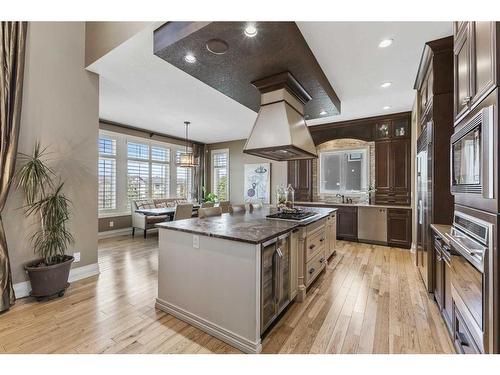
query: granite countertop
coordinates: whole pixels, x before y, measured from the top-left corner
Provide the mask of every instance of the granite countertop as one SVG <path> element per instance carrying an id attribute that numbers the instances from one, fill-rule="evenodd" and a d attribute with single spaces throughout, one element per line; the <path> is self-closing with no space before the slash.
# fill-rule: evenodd
<path id="1" fill-rule="evenodd" d="M 365 207 L 384 208 L 405 209 L 411 209 L 411 206 L 391 205 L 367 204 L 369 203 L 347 203 L 325 202 L 321 202 L 299 201 L 294 203 L 297 205 L 305 205 L 310 206 L 308 205 L 323 206 L 342 206 Z"/>
<path id="2" fill-rule="evenodd" d="M 318 214 L 300 222 L 266 219 L 266 215 L 277 212 L 275 208 L 265 207 L 252 213 L 246 213 L 224 214 L 220 216 L 205 218 L 201 219 L 197 218 L 159 223 L 156 227 L 165 229 L 176 230 L 196 234 L 226 239 L 255 244 L 259 244 L 289 232 L 295 228 L 307 225 L 326 217 L 332 212 L 336 211 L 336 208 L 306 207 L 308 211 L 313 211 Z"/>
<path id="3" fill-rule="evenodd" d="M 449 240 L 448 236 L 451 232 L 452 225 L 438 224 L 430 224 L 431 228 L 441 237 L 443 241 L 449 245 Z"/>

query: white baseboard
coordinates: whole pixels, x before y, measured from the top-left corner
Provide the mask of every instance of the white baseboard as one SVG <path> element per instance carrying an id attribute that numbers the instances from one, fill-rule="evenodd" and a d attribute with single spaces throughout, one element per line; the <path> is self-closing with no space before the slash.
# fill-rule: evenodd
<path id="1" fill-rule="evenodd" d="M 261 341 L 254 343 L 249 340 L 242 337 L 209 321 L 191 313 L 179 307 L 157 298 L 155 307 L 166 312 L 190 324 L 215 337 L 244 352 L 244 353 L 257 354 L 261 352 L 262 348 Z"/>
<path id="2" fill-rule="evenodd" d="M 132 227 L 126 227 L 128 228 L 124 228 L 113 230 L 101 232 L 98 233 L 98 239 L 108 238 L 130 234 L 131 236 L 132 232 Z"/>
<path id="3" fill-rule="evenodd" d="M 72 282 L 93 276 L 98 275 L 99 273 L 99 268 L 98 263 L 96 263 L 76 268 L 71 268 L 68 281 Z M 29 296 L 31 290 L 31 286 L 29 281 L 23 281 L 25 282 L 20 282 L 13 285 L 14 290 L 16 298 L 21 298 Z"/>

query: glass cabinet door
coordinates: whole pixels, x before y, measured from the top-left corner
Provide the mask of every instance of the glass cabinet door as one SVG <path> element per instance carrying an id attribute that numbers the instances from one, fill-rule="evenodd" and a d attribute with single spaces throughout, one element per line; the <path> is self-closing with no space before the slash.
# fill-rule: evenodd
<path id="1" fill-rule="evenodd" d="M 390 131 L 391 123 L 389 122 L 384 122 L 376 124 L 375 134 L 375 138 L 378 139 L 382 139 L 389 138 L 390 136 Z"/>
<path id="2" fill-rule="evenodd" d="M 409 129 L 408 122 L 405 118 L 404 120 L 398 120 L 394 122 L 393 128 L 394 132 L 393 136 L 396 137 L 409 137 Z"/>

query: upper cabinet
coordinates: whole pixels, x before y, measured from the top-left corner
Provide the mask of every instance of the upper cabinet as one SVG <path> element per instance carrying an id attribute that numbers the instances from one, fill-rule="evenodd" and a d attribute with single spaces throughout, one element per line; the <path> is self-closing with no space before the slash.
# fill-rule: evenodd
<path id="1" fill-rule="evenodd" d="M 407 117 L 402 118 L 397 118 L 390 120 L 386 120 L 375 123 L 375 140 L 386 140 L 394 138 L 410 138 L 409 127 L 409 121 Z"/>
<path id="2" fill-rule="evenodd" d="M 454 118 L 456 124 L 486 96 L 495 88 L 498 83 L 498 74 L 496 66 L 497 50 L 497 41 L 500 27 L 498 22 L 484 21 L 479 22 L 454 22 Z"/>

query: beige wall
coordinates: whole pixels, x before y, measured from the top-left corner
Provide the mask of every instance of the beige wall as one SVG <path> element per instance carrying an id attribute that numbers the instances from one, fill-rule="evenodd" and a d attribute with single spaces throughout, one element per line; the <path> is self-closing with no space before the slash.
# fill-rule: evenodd
<path id="1" fill-rule="evenodd" d="M 206 187 L 209 192 L 211 189 L 211 178 L 210 174 L 211 168 L 211 150 L 218 149 L 229 149 L 230 177 L 230 201 L 235 204 L 244 203 L 244 164 L 249 163 L 271 162 L 271 203 L 275 204 L 275 191 L 277 184 L 287 184 L 287 162 L 277 162 L 243 153 L 243 148 L 245 144 L 246 140 L 237 140 L 235 141 L 218 143 L 208 145 L 206 155 L 209 172 L 207 176 L 208 186 Z"/>
<path id="2" fill-rule="evenodd" d="M 145 28 L 153 24 L 152 22 L 111 22 L 86 22 L 85 56 L 85 66 L 88 66 Z"/>
<path id="3" fill-rule="evenodd" d="M 70 254 L 78 250 L 81 254 L 81 262 L 73 265 L 74 268 L 97 262 L 97 148 L 98 126 L 98 76 L 84 70 L 85 55 L 85 22 L 35 22 L 29 24 L 27 42 L 23 103 L 19 144 L 19 152 L 31 153 L 34 142 L 38 139 L 44 145 L 49 145 L 51 152 L 50 157 L 52 167 L 65 183 L 64 190 L 73 203 L 73 213 L 68 227 L 74 236 L 76 242 L 67 250 Z M 22 195 L 12 189 L 3 216 L 11 260 L 14 283 L 24 281 L 26 277 L 22 265 L 36 257 L 30 245 L 29 238 L 34 228 L 19 209 L 22 203 Z"/>

